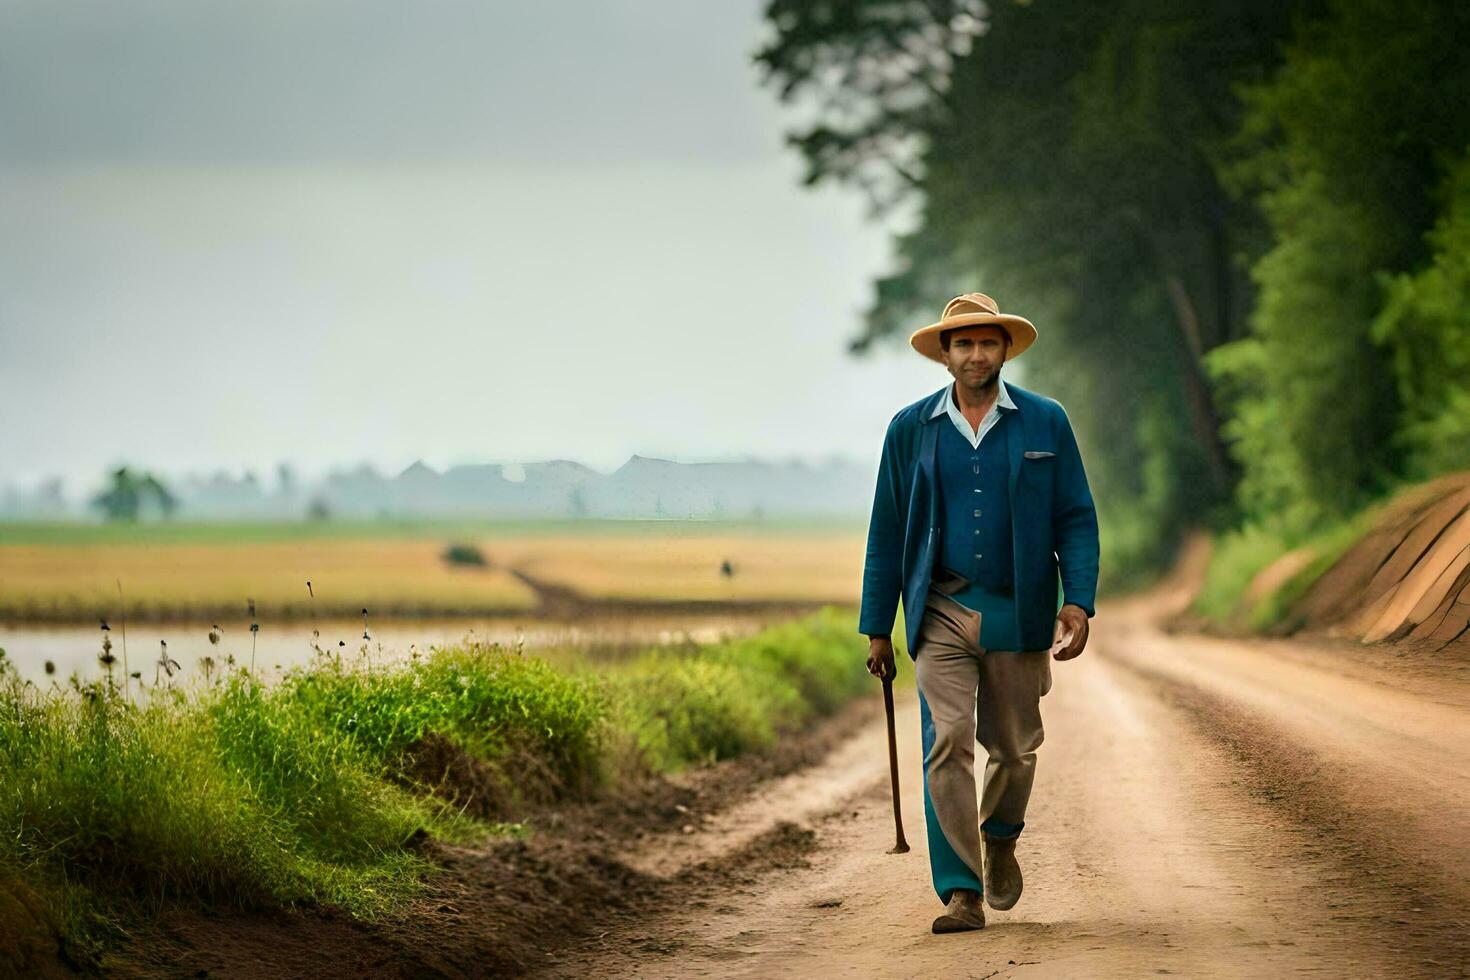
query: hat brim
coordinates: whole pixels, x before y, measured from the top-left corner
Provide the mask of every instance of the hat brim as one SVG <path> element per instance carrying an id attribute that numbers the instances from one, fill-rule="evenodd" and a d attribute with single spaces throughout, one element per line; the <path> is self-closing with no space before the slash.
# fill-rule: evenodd
<path id="1" fill-rule="evenodd" d="M 993 325 L 1005 328 L 1011 340 L 1007 353 L 1006 361 L 1016 358 L 1033 344 L 1037 336 L 1036 328 L 1025 318 L 1010 314 L 966 313 L 952 316 L 917 330 L 910 336 L 910 344 L 916 351 L 932 360 L 943 363 L 944 359 L 939 337 L 943 331 L 960 327 L 986 325 Z"/>

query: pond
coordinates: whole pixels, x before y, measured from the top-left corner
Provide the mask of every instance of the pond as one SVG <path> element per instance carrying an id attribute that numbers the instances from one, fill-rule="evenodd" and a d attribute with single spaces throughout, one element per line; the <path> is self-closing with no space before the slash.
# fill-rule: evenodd
<path id="1" fill-rule="evenodd" d="M 320 646 L 349 664 L 367 661 L 376 664 L 468 639 L 517 647 L 562 664 L 615 661 L 651 648 L 710 643 L 726 638 L 749 635 L 789 617 L 776 614 L 719 613 L 706 615 L 642 614 L 621 613 L 584 617 L 574 621 L 552 621 L 529 617 L 369 620 L 365 644 L 363 620 L 323 620 L 316 625 Z M 151 685 L 163 643 L 181 669 L 175 678 L 201 676 L 203 659 L 212 658 L 218 670 L 232 654 L 237 665 L 251 665 L 252 639 L 248 622 L 225 623 L 217 647 L 209 642 L 210 623 L 147 623 L 129 625 L 126 631 L 129 667 Z M 23 677 L 45 686 L 51 679 L 63 685 L 74 671 L 84 680 L 106 675 L 98 659 L 103 635 L 98 627 L 0 624 L 0 646 Z M 253 640 L 256 673 L 268 679 L 314 660 L 312 625 L 308 620 L 279 624 L 263 623 Z M 123 632 L 118 623 L 111 624 L 115 676 L 120 684 L 123 672 Z"/>

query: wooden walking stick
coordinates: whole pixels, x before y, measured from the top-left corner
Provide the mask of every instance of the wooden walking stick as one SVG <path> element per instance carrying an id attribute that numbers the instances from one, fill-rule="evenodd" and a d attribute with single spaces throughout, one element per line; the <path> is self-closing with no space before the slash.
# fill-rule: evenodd
<path id="1" fill-rule="evenodd" d="M 882 680 L 886 715 L 890 774 L 896 835 L 896 845 L 886 853 L 895 854 L 907 853 L 910 849 L 905 839 L 902 825 L 894 713 L 894 703 L 892 689 L 892 679 L 886 677 Z"/>

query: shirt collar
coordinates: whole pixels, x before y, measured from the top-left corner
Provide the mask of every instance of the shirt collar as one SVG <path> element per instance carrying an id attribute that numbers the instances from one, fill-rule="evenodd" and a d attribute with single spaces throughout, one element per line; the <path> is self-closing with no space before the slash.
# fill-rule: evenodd
<path id="1" fill-rule="evenodd" d="M 945 390 L 944 397 L 937 402 L 935 407 L 929 418 L 935 418 L 949 412 L 951 404 L 955 404 L 954 387 L 955 383 L 953 382 Z M 1016 410 L 1017 407 L 1009 394 L 1008 389 L 1003 379 L 997 379 L 998 392 L 994 407 Z"/>

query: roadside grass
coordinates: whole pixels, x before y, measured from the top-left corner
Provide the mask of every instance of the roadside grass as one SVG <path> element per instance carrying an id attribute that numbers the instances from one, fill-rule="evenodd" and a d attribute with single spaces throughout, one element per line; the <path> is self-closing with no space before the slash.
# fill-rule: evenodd
<path id="1" fill-rule="evenodd" d="M 1307 564 L 1266 595 L 1248 611 L 1247 626 L 1256 631 L 1264 631 L 1280 627 L 1290 630 L 1300 626 L 1291 622 L 1294 609 L 1314 583 L 1372 529 L 1384 509 L 1380 504 L 1361 511 L 1342 523 L 1313 536 L 1304 544 L 1312 554 Z"/>
<path id="2" fill-rule="evenodd" d="M 1193 603 L 1194 611 L 1205 618 L 1222 625 L 1232 621 L 1249 585 L 1258 573 L 1288 550 L 1284 536 L 1258 526 L 1248 526 L 1217 535 L 1201 588 Z"/>
<path id="3" fill-rule="evenodd" d="M 828 713 L 875 685 L 865 668 L 866 641 L 853 633 L 852 613 L 828 607 L 802 620 L 773 627 L 753 636 L 714 645 L 693 658 L 657 649 L 607 673 L 608 690 L 623 762 L 649 771 L 666 772 L 768 748 L 779 734 Z"/>
<path id="4" fill-rule="evenodd" d="M 624 780 L 769 748 L 781 732 L 799 727 L 872 687 L 850 610 L 829 609 L 758 634 L 677 653 L 660 650 L 603 670 L 567 669 L 498 645 L 465 643 L 389 664 L 353 659 L 350 667 L 329 653 L 268 686 L 241 669 L 226 669 L 205 685 L 155 686 L 131 701 L 106 679 L 46 690 L 23 681 L 0 659 L 0 863 L 46 900 L 74 961 L 94 963 L 131 911 L 169 899 L 242 907 L 329 905 L 363 918 L 388 914 L 417 892 L 433 866 L 422 845 L 430 838 L 464 841 L 524 831 L 540 805 L 616 792 Z"/>
<path id="5" fill-rule="evenodd" d="M 1221 626 L 1243 627 L 1259 633 L 1289 624 L 1293 608 L 1309 589 L 1354 544 L 1368 533 L 1381 515 L 1386 503 L 1374 504 L 1335 525 L 1308 534 L 1290 535 L 1253 524 L 1216 535 L 1202 586 L 1192 605 L 1193 612 Z M 1247 592 L 1256 576 L 1289 551 L 1305 549 L 1305 563 L 1254 602 L 1246 605 Z"/>

